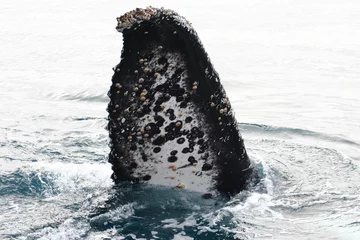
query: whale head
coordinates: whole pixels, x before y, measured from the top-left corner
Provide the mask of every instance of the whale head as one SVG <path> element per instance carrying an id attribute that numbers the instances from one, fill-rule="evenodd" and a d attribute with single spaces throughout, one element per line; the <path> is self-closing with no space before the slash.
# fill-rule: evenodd
<path id="1" fill-rule="evenodd" d="M 145 9 L 136 9 L 118 18 L 117 30 L 123 34 L 123 46 L 120 63 L 115 67 L 111 85 L 108 95 L 110 99 L 108 106 L 108 126 L 110 145 L 109 161 L 112 165 L 114 182 L 126 181 L 146 183 L 190 190 L 204 193 L 204 197 L 218 194 L 231 196 L 246 188 L 248 179 L 252 172 L 251 162 L 247 154 L 242 137 L 239 132 L 233 109 L 217 74 L 195 31 L 189 22 L 171 10 L 149 7 Z"/>

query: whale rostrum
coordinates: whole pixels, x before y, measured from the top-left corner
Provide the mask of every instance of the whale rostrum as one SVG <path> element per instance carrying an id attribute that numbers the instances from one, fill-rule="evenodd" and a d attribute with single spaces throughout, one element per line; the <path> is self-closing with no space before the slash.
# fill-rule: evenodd
<path id="1" fill-rule="evenodd" d="M 117 19 L 118 23 L 116 29 L 123 34 L 123 46 L 120 63 L 114 69 L 112 84 L 108 93 L 110 100 L 108 107 L 108 128 L 110 140 L 110 148 L 109 161 L 112 165 L 113 173 L 112 177 L 115 182 L 129 181 L 140 182 L 177 188 L 185 188 L 192 191 L 203 192 L 204 196 L 221 195 L 231 196 L 246 188 L 248 180 L 253 170 L 237 125 L 233 110 L 216 71 L 210 61 L 195 31 L 187 20 L 170 10 L 149 7 L 145 9 L 138 8 L 125 14 Z"/>

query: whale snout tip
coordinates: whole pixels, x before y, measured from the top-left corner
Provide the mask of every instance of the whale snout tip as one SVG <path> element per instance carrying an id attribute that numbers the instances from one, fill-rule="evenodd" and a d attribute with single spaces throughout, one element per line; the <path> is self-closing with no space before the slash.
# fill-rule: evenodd
<path id="1" fill-rule="evenodd" d="M 123 32 L 125 28 L 126 29 L 130 28 L 136 23 L 138 23 L 145 20 L 149 20 L 158 13 L 158 9 L 151 6 L 149 6 L 144 9 L 140 8 L 136 8 L 136 9 L 126 13 L 116 19 L 118 23 L 117 27 L 116 25 L 116 30 L 120 32 Z"/>
<path id="2" fill-rule="evenodd" d="M 137 25 L 144 21 L 150 21 L 153 19 L 157 19 L 162 18 L 162 20 L 167 20 L 171 18 L 176 19 L 177 24 L 180 24 L 191 31 L 192 30 L 192 24 L 186 20 L 186 19 L 179 15 L 174 11 L 170 9 L 165 9 L 164 7 L 158 8 L 153 7 L 149 6 L 145 8 L 137 8 L 124 14 L 121 16 L 116 18 L 117 22 L 117 26 L 115 28 L 118 32 L 123 33 L 124 29 L 129 29 L 136 25 Z M 177 31 L 173 31 L 173 34 L 177 34 Z"/>

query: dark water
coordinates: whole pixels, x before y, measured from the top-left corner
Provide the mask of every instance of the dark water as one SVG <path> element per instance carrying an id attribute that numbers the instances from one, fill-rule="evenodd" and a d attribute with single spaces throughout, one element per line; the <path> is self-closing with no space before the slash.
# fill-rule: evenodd
<path id="1" fill-rule="evenodd" d="M 110 179 L 111 169 L 106 158 L 109 151 L 107 133 L 105 129 L 107 97 L 113 66 L 119 62 L 121 38 L 114 29 L 117 16 L 136 7 L 148 4 L 143 1 L 120 3 L 116 1 L 25 1 L 4 1 L 0 7 L 0 211 L 0 239 L 347 239 L 360 239 L 360 94 L 360 80 L 358 68 L 360 64 L 359 5 L 357 1 L 271 1 L 209 1 L 205 4 L 191 1 L 171 2 L 154 1 L 154 5 L 173 8 L 193 22 L 221 78 L 234 108 L 247 149 L 261 178 L 261 183 L 225 202 L 221 199 L 203 200 L 196 193 L 152 186 L 126 185 L 115 187 Z"/>
<path id="2" fill-rule="evenodd" d="M 1 150 L 8 154 L 1 158 L 2 171 L 0 176 L 1 198 L 0 209 L 2 213 L 0 230 L 3 239 L 233 239 L 270 238 L 275 235 L 277 240 L 298 237 L 303 239 L 328 237 L 332 231 L 335 237 L 328 239 L 356 239 L 359 230 L 358 193 L 356 182 L 359 176 L 359 169 L 352 159 L 342 153 L 343 149 L 357 148 L 359 144 L 335 136 L 331 136 L 306 130 L 283 128 L 244 123 L 239 125 L 247 142 L 247 147 L 261 177 L 261 183 L 242 193 L 227 202 L 222 199 L 204 200 L 196 193 L 155 186 L 124 185 L 115 187 L 110 180 L 110 166 L 106 163 L 107 139 L 104 127 L 106 120 L 94 117 L 63 118 L 65 124 L 77 126 L 77 129 L 66 131 L 39 129 L 41 133 L 26 133 L 19 129 L 13 128 L 11 138 L 1 143 Z M 49 141 L 38 141 L 30 146 L 26 135 L 37 135 L 36 139 L 47 138 L 50 131 L 54 136 L 56 131 L 60 134 Z M 81 101 L 65 100 L 72 104 L 82 104 Z M 84 128 L 97 128 L 98 133 L 93 129 L 89 131 Z"/>

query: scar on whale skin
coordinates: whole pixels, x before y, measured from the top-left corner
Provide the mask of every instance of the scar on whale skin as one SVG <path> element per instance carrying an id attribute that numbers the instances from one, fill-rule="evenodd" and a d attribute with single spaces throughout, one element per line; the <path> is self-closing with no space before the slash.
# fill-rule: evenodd
<path id="1" fill-rule="evenodd" d="M 125 181 L 150 183 L 201 192 L 207 197 L 214 195 L 231 196 L 246 188 L 253 169 L 245 148 L 243 140 L 239 132 L 233 110 L 217 73 L 214 69 L 195 31 L 187 20 L 170 10 L 149 7 L 145 9 L 138 8 L 125 14 L 117 19 L 118 23 L 116 29 L 123 34 L 123 46 L 120 63 L 115 67 L 111 85 L 108 95 L 110 99 L 108 106 L 108 128 L 110 140 L 110 148 L 109 161 L 112 165 L 113 172 L 112 177 L 115 182 Z"/>

